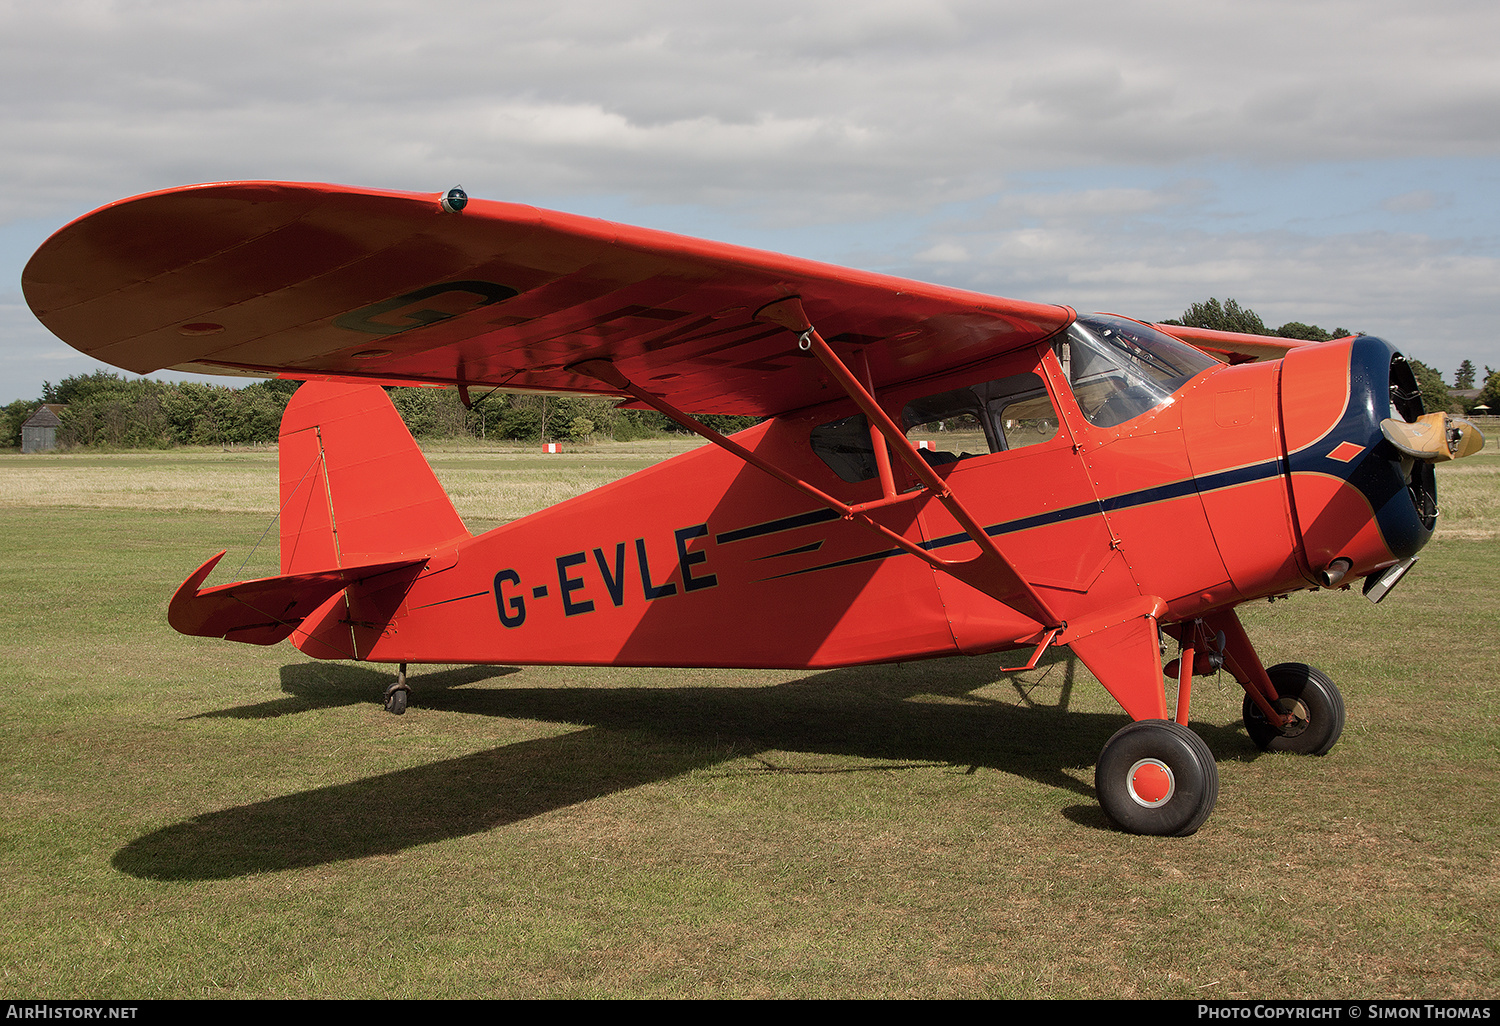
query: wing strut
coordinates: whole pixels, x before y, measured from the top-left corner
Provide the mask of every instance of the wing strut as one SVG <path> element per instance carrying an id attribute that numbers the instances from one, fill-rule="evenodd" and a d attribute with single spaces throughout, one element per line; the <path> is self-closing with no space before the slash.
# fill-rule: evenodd
<path id="1" fill-rule="evenodd" d="M 586 360 L 567 368 L 601 381 L 668 416 L 672 420 L 839 513 L 846 520 L 857 521 L 879 533 L 906 552 L 968 584 L 1036 621 L 1041 633 L 1065 626 L 1041 596 L 1019 573 L 960 500 L 922 458 L 896 424 L 883 411 L 865 383 L 861 383 L 808 322 L 799 300 L 794 296 L 761 309 L 756 318 L 779 324 L 798 333 L 799 347 L 817 357 L 851 397 L 870 422 L 882 498 L 851 505 L 790 474 L 630 381 L 609 359 Z M 945 560 L 869 516 L 871 511 L 927 496 L 938 499 L 980 549 L 979 555 L 965 560 Z M 896 490 L 888 443 L 921 483 L 921 487 L 902 494 Z"/>

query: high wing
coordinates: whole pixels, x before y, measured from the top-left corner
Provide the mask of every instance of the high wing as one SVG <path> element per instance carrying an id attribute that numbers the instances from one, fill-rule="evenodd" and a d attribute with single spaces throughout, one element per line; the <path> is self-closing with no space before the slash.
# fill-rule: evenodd
<path id="1" fill-rule="evenodd" d="M 1041 340 L 1072 322 L 1071 308 L 1005 299 L 508 203 L 469 200 L 457 211 L 439 197 L 315 184 L 249 182 L 200 185 L 149 194 L 105 206 L 61 229 L 36 252 L 23 273 L 23 290 L 36 316 L 69 345 L 108 363 L 143 374 L 165 368 L 197 372 L 621 394 L 576 365 L 610 363 L 626 378 L 685 411 L 768 416 L 835 398 L 843 393 L 784 325 L 755 319 L 769 305 L 795 296 L 822 336 L 835 346 L 864 350 L 874 387 L 933 374 Z"/>
<path id="2" fill-rule="evenodd" d="M 1237 363 L 1279 359 L 1292 349 L 1319 343 L 1296 339 L 1159 323 L 1151 326 L 1230 363 Z"/>

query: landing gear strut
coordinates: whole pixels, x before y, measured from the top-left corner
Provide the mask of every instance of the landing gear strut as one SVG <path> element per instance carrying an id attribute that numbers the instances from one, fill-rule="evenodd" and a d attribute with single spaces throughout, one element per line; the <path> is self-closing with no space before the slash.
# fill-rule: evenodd
<path id="1" fill-rule="evenodd" d="M 1191 677 L 1227 667 L 1246 692 L 1242 718 L 1251 738 L 1264 750 L 1323 755 L 1338 741 L 1346 720 L 1342 696 L 1323 672 L 1301 663 L 1283 663 L 1265 670 L 1233 609 L 1223 609 L 1197 620 L 1169 626 L 1166 631 L 1180 643 L 1181 654 L 1165 671 L 1178 677 L 1177 720 L 1168 719 L 1163 673 L 1158 660 L 1158 621 L 1164 608 L 1146 611 L 1140 621 L 1121 615 L 1103 621 L 1103 626 L 1064 640 L 1135 720 L 1108 740 L 1096 764 L 1096 794 L 1108 818 L 1126 832 L 1162 836 L 1186 836 L 1198 831 L 1213 810 L 1219 789 L 1218 768 L 1206 743 L 1187 727 Z"/>
<path id="2" fill-rule="evenodd" d="M 402 715 L 406 711 L 410 690 L 406 682 L 407 674 L 407 665 L 404 661 L 399 667 L 397 681 L 385 691 L 385 710 L 393 714 Z"/>

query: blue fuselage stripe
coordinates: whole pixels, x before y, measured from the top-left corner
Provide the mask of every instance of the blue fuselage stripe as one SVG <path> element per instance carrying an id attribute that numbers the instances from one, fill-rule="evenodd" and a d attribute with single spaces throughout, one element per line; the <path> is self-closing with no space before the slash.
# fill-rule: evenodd
<path id="1" fill-rule="evenodd" d="M 1283 460 L 1275 459 L 1247 466 L 1214 473 L 1201 478 L 1188 478 L 1095 501 L 1057 509 L 986 527 L 985 532 L 990 538 L 1113 511 L 1156 503 L 1273 478 L 1285 473 Z M 717 536 L 719 541 L 739 539 L 838 519 L 832 510 L 799 515 Z M 789 572 L 767 579 L 772 580 L 902 555 L 904 550 L 893 548 Z M 923 549 L 930 551 L 973 540 L 966 533 L 960 532 L 920 543 Z"/>

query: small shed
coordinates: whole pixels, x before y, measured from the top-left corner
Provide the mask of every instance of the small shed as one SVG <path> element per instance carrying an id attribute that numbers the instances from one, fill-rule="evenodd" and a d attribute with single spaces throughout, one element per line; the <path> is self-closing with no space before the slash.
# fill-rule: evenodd
<path id="1" fill-rule="evenodd" d="M 44 404 L 22 424 L 22 452 L 27 453 L 47 451 L 55 448 L 57 443 L 56 437 L 57 429 L 61 424 L 59 414 L 65 404 Z"/>

